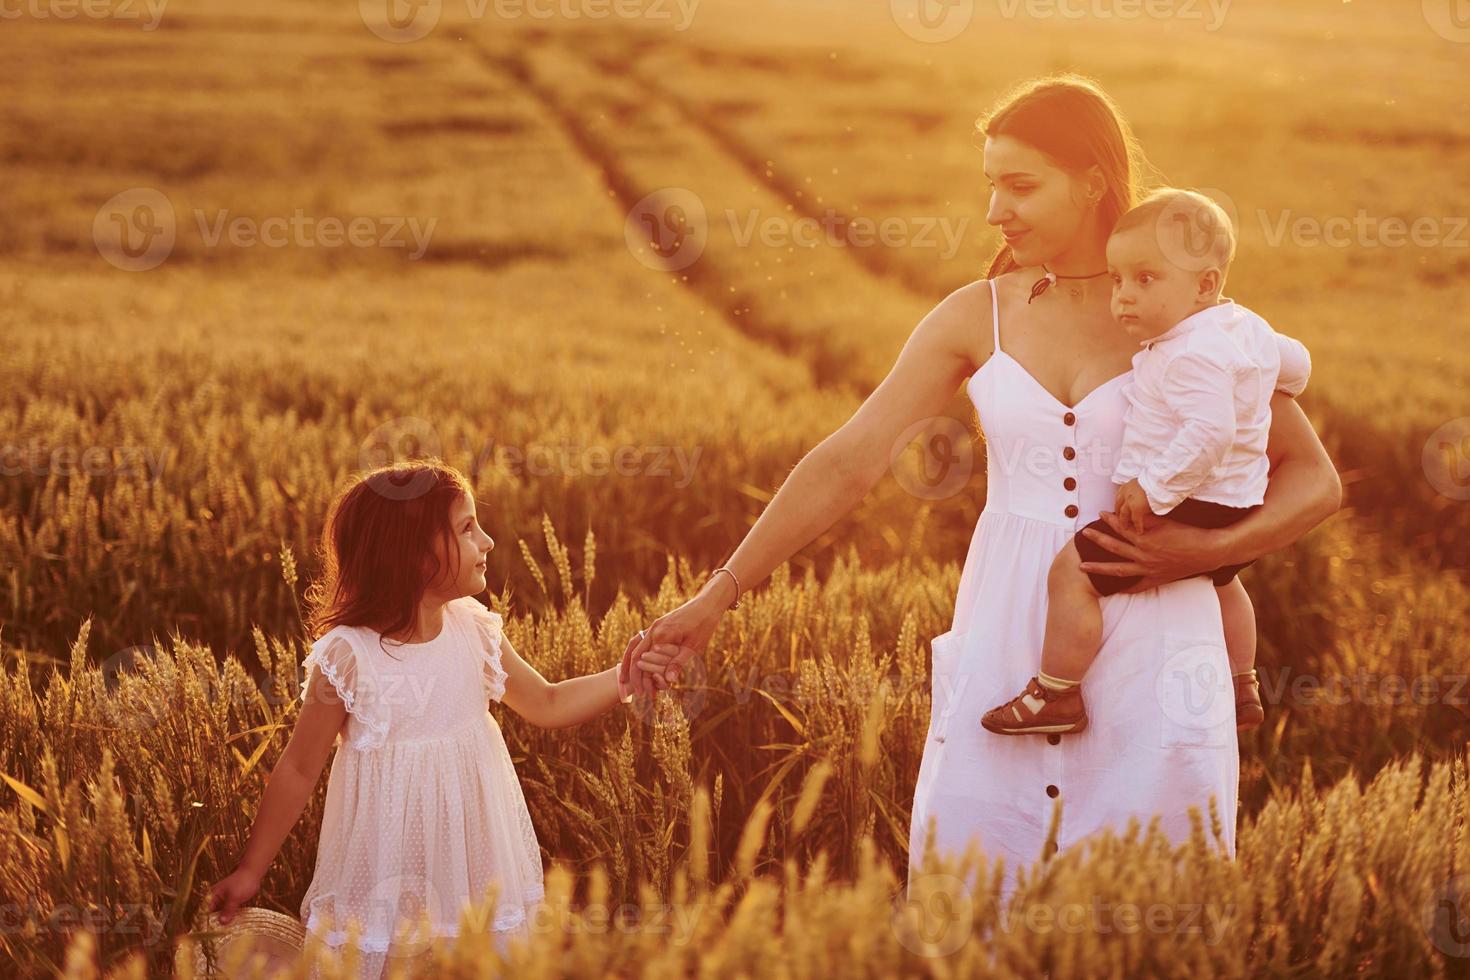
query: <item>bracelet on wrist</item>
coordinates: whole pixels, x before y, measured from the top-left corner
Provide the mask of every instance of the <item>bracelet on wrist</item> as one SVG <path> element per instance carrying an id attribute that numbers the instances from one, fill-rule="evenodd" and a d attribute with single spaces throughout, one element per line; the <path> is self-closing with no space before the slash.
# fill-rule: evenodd
<path id="1" fill-rule="evenodd" d="M 735 574 L 728 566 L 723 565 L 711 572 L 711 580 L 720 572 L 726 573 L 734 584 L 736 592 L 735 598 L 727 608 L 732 609 L 736 609 L 740 607 L 741 589 L 739 581 Z"/>

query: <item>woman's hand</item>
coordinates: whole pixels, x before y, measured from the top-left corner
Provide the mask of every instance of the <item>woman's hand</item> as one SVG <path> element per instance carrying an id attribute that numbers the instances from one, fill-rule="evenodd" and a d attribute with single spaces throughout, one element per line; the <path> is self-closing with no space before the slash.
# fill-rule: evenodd
<path id="1" fill-rule="evenodd" d="M 1170 520 L 1161 521 L 1140 532 L 1134 531 L 1113 512 L 1102 512 L 1099 516 L 1121 536 L 1122 540 L 1090 527 L 1083 530 L 1084 535 L 1105 549 L 1121 557 L 1117 562 L 1082 562 L 1082 571 L 1117 576 L 1143 575 L 1142 581 L 1122 591 L 1128 593 L 1136 593 L 1229 564 L 1224 558 L 1227 529 L 1201 529 Z"/>
<path id="2" fill-rule="evenodd" d="M 721 575 L 706 585 L 699 594 L 658 619 L 628 643 L 620 669 L 619 678 L 639 693 L 652 694 L 678 681 L 684 664 L 708 644 L 731 598 L 722 598 L 721 582 L 728 579 Z"/>
<path id="3" fill-rule="evenodd" d="M 206 911 L 211 913 L 219 910 L 221 924 L 227 924 L 233 919 L 241 905 L 256 895 L 260 887 L 262 876 L 246 868 L 240 867 L 212 887 L 207 902 Z"/>

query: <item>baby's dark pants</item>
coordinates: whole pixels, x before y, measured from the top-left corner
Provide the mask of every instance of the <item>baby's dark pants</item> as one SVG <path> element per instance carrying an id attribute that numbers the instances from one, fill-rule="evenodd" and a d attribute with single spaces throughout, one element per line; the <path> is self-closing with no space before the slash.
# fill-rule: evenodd
<path id="1" fill-rule="evenodd" d="M 1213 529 L 1232 525 L 1259 508 L 1262 505 L 1240 508 L 1186 498 L 1163 517 L 1194 527 Z M 1084 562 L 1117 562 L 1127 560 L 1091 540 L 1080 531 L 1074 535 L 1075 547 Z M 1104 596 L 1114 594 L 1141 581 L 1142 576 L 1115 576 L 1089 572 L 1088 577 L 1099 594 Z M 1228 584 L 1240 570 L 1253 562 L 1225 566 L 1197 574 L 1209 576 L 1216 587 Z M 1116 538 L 1122 537 L 1100 518 L 1086 525 Z"/>

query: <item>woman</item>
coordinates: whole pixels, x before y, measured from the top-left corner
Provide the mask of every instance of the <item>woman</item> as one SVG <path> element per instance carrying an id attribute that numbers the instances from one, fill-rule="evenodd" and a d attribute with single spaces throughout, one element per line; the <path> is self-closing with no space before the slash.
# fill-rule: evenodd
<path id="1" fill-rule="evenodd" d="M 1204 570 L 1257 558 L 1296 540 L 1338 508 L 1341 488 L 1333 467 L 1300 407 L 1280 391 L 1272 398 L 1271 480 L 1263 508 L 1229 528 L 1207 531 L 1168 521 L 1136 534 L 1104 514 L 1124 540 L 1094 536 L 1121 560 L 1083 566 L 1107 574 L 1144 576 L 1137 585 L 1104 601 L 1104 640 L 1089 678 L 1091 717 L 1087 730 L 1067 736 L 1010 738 L 983 731 L 980 714 L 1021 687 L 1039 667 L 1049 563 L 1073 533 L 1113 505 L 1112 466 L 1122 435 L 1125 381 L 1137 346 L 1111 319 L 1104 247 L 1113 223 L 1134 203 L 1133 140 L 1112 100 L 1085 78 L 1066 76 L 1030 82 L 983 122 L 985 172 L 993 188 L 987 219 L 1005 238 L 986 279 L 956 290 L 920 321 L 889 375 L 846 423 L 803 458 L 727 563 L 694 597 L 631 640 L 621 668 L 638 684 L 664 686 L 664 675 L 629 668 L 640 659 L 676 680 L 680 664 L 707 643 L 726 607 L 851 509 L 884 474 L 894 442 L 917 421 L 942 413 L 961 380 L 978 413 L 987 443 L 987 497 L 962 571 L 952 628 L 933 640 L 931 721 L 914 798 L 910 836 L 910 885 L 922 859 L 930 824 L 939 850 L 958 854 L 976 835 L 988 856 L 1006 860 L 1003 899 L 1014 890 L 1016 870 L 1040 859 L 1056 801 L 1063 803 L 1057 841 L 1064 848 L 1107 826 L 1122 832 L 1135 815 L 1145 827 L 1155 814 L 1170 840 L 1187 839 L 1191 805 L 1206 813 L 1213 795 L 1232 857 L 1239 769 L 1231 687 L 1218 603 Z M 1049 271 L 1057 284 L 1031 295 Z M 666 656 L 653 646 L 680 648 Z"/>

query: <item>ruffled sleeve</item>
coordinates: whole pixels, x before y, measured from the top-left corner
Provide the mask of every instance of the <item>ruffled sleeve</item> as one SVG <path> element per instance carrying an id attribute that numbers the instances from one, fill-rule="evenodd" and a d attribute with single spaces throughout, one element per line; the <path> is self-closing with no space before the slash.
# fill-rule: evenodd
<path id="1" fill-rule="evenodd" d="M 503 622 L 501 615 L 490 610 L 472 596 L 459 600 L 472 621 L 474 644 L 486 697 L 499 702 L 504 694 L 507 675 L 501 664 L 501 645 Z"/>
<path id="2" fill-rule="evenodd" d="M 303 663 L 303 678 L 300 697 L 305 702 L 312 679 L 313 666 L 327 679 L 349 714 L 346 736 L 352 748 L 365 751 L 380 748 L 385 742 L 389 725 L 381 707 L 373 696 L 370 676 L 351 637 L 342 629 L 334 628 L 315 642 Z"/>

